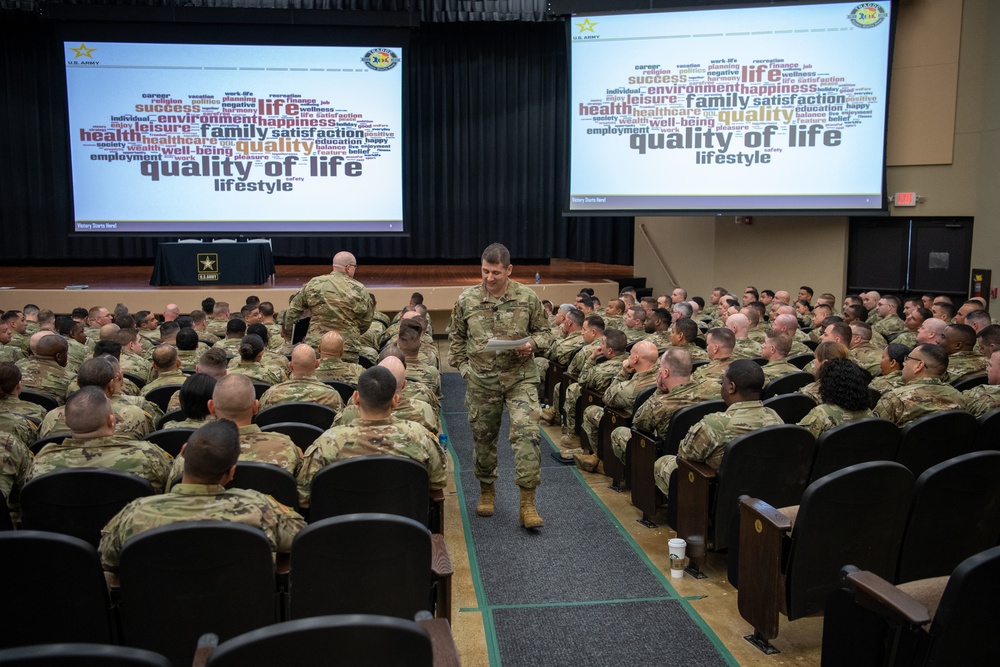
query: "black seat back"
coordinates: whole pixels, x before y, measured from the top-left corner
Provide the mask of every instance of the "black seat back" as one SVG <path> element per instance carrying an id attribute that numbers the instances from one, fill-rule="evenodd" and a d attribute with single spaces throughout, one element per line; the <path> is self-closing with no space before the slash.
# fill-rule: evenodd
<path id="1" fill-rule="evenodd" d="M 298 505 L 297 498 L 297 488 L 295 478 L 287 471 L 275 465 L 268 463 L 245 461 L 237 462 L 234 478 L 225 488 L 252 489 L 271 496 L 281 504 L 294 509 Z"/>
<path id="2" fill-rule="evenodd" d="M 155 387 L 145 394 L 145 399 L 157 405 L 162 411 L 166 412 L 168 408 L 169 402 L 174 393 L 181 389 L 182 384 L 169 384 Z"/>
<path id="3" fill-rule="evenodd" d="M 292 547 L 289 586 L 289 617 L 296 618 L 347 613 L 379 614 L 412 619 L 417 612 L 431 608 L 431 533 L 425 526 L 405 517 L 379 513 L 358 513 L 324 519 L 305 528 L 296 537 Z"/>
<path id="4" fill-rule="evenodd" d="M 981 416 L 978 420 L 979 425 L 973 445 L 972 451 L 1000 450 L 1000 408 L 996 408 Z"/>
<path id="5" fill-rule="evenodd" d="M 352 397 L 354 392 L 356 391 L 356 386 L 350 383 L 334 380 L 327 380 L 323 383 L 338 391 L 338 392 L 346 406 Z"/>
<path id="6" fill-rule="evenodd" d="M 924 472 L 917 480 L 899 560 L 895 583 L 948 575 L 966 558 L 995 545 L 1000 534 L 1000 451 L 985 451 L 966 454 L 933 466 Z"/>
<path id="7" fill-rule="evenodd" d="M 164 656 L 150 651 L 139 649 L 106 644 L 82 643 L 60 643 L 12 649 L 0 651 L 0 666 L 33 667 L 65 667 L 71 665 L 75 667 L 172 667 L 172 663 Z"/>
<path id="8" fill-rule="evenodd" d="M 812 374 L 804 371 L 783 374 L 766 383 L 762 396 L 765 400 L 772 397 L 795 392 L 800 388 L 816 380 Z"/>
<path id="9" fill-rule="evenodd" d="M 23 388 L 18 397 L 22 400 L 32 402 L 41 406 L 48 412 L 59 406 L 58 402 L 47 394 L 27 388 Z"/>
<path id="10" fill-rule="evenodd" d="M 994 547 L 966 559 L 954 570 L 941 598 L 929 630 L 931 638 L 926 665 L 979 665 L 994 664 L 1000 652 L 1000 634 L 996 630 L 996 619 L 1000 617 L 1000 547 Z"/>
<path id="11" fill-rule="evenodd" d="M 674 413 L 670 421 L 665 441 L 663 454 L 676 455 L 680 443 L 684 438 L 692 426 L 696 424 L 706 415 L 715 412 L 722 412 L 726 410 L 726 404 L 720 399 L 714 399 L 683 408 Z"/>
<path id="12" fill-rule="evenodd" d="M 176 665 L 190 665 L 199 637 L 210 631 L 225 640 L 248 631 L 274 623 L 277 619 L 274 568 L 270 543 L 259 528 L 226 521 L 192 521 L 175 523 L 150 530 L 130 538 L 123 547 L 120 560 L 120 609 L 123 644 L 163 653 Z"/>
<path id="13" fill-rule="evenodd" d="M 102 468 L 74 468 L 57 470 L 37 477 L 25 484 L 20 495 L 22 527 L 29 530 L 42 530 L 76 537 L 98 547 L 102 528 L 127 504 L 136 498 L 153 495 L 154 491 L 148 480 L 131 474 Z"/>
<path id="14" fill-rule="evenodd" d="M 814 481 L 826 475 L 849 466 L 871 461 L 894 460 L 899 443 L 899 429 L 890 421 L 875 417 L 869 417 L 850 421 L 834 427 L 821 434 L 817 441 L 817 448 L 810 481 Z"/>
<path id="15" fill-rule="evenodd" d="M 914 484 L 913 476 L 906 468 L 896 462 L 878 461 L 854 465 L 826 476 L 810 484 L 803 495 L 792 532 L 792 544 L 787 563 L 785 592 L 788 618 L 792 620 L 823 611 L 827 596 L 838 586 L 838 572 L 848 563 L 890 579 L 893 574 Z"/>
<path id="16" fill-rule="evenodd" d="M 256 415 L 254 422 L 261 427 L 282 422 L 297 422 L 311 424 L 325 430 L 331 426 L 337 413 L 330 407 L 316 403 L 304 402 L 288 402 L 272 405 L 262 410 Z"/>
<path id="17" fill-rule="evenodd" d="M 906 466 L 916 477 L 932 466 L 954 457 L 971 451 L 979 424 L 971 414 L 962 410 L 950 410 L 937 412 L 915 419 L 902 429 L 896 460 Z"/>
<path id="18" fill-rule="evenodd" d="M 48 532 L 21 530 L 0 533 L 0 572 L 4 572 L 3 601 L 0 607 L 0 648 L 64 642 L 111 642 L 110 602 L 96 547 L 74 537 Z"/>
<path id="19" fill-rule="evenodd" d="M 155 444 L 173 457 L 177 458 L 183 446 L 196 429 L 183 427 L 173 428 L 169 427 L 149 434 L 145 439 Z"/>
<path id="20" fill-rule="evenodd" d="M 786 424 L 795 424 L 802 420 L 809 412 L 817 406 L 816 402 L 810 397 L 801 393 L 783 393 L 769 398 L 762 402 L 764 406 L 774 410 Z"/>
<path id="21" fill-rule="evenodd" d="M 311 487 L 309 513 L 310 521 L 314 522 L 331 517 L 359 513 L 383 513 L 408 517 L 427 527 L 429 520 L 429 482 L 426 468 L 412 459 L 391 455 L 356 456 L 339 461 L 325 467 L 314 476 Z"/>
<path id="22" fill-rule="evenodd" d="M 288 421 L 290 422 L 278 422 L 265 425 L 260 427 L 262 432 L 277 432 L 288 436 L 300 449 L 305 450 L 312 445 L 315 440 L 324 433 L 323 429 L 317 426 L 305 423 Z"/>

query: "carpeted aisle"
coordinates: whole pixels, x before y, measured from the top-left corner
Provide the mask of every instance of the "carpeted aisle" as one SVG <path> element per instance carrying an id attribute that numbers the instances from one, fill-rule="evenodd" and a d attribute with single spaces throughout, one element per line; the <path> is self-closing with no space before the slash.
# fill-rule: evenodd
<path id="1" fill-rule="evenodd" d="M 465 383 L 457 373 L 443 375 L 443 417 L 449 437 L 477 597 L 484 618 L 491 666 L 586 665 L 590 667 L 632 665 L 711 665 L 737 663 L 662 574 L 656 571 L 609 511 L 595 497 L 574 466 L 561 466 L 548 455 L 552 445 L 542 436 L 542 484 L 537 493 L 538 511 L 547 524 L 540 531 L 528 531 L 518 526 L 518 490 L 513 480 L 513 460 L 508 441 L 509 425 L 505 414 L 500 436 L 496 515 L 486 519 L 475 515 L 479 487 L 472 467 L 472 438 L 464 405 Z"/>

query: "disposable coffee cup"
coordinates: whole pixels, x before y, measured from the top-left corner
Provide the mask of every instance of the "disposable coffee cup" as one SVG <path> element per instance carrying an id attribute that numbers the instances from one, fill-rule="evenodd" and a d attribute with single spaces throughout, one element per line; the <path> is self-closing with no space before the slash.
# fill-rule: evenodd
<path id="1" fill-rule="evenodd" d="M 668 544 L 671 567 L 671 578 L 682 578 L 686 564 L 686 549 L 687 545 L 684 539 L 678 538 L 674 538 L 669 540 Z"/>

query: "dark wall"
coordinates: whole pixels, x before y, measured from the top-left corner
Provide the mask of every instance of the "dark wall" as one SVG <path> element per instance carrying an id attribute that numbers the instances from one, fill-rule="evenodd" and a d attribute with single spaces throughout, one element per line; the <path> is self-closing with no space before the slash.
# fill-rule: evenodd
<path id="1" fill-rule="evenodd" d="M 567 66 L 563 23 L 483 23 L 425 24 L 414 32 L 409 54 L 408 107 L 409 140 L 406 159 L 407 213 L 412 236 L 404 238 L 274 238 L 272 247 L 279 258 L 327 261 L 338 250 L 349 250 L 367 261 L 475 260 L 490 242 L 503 241 L 519 261 L 564 257 L 584 261 L 631 264 L 634 231 L 631 218 L 563 218 L 561 214 L 567 176 Z M 0 9 L 0 41 L 3 57 L 0 84 L 0 235 L 3 256 L 10 262 L 108 261 L 149 262 L 155 255 L 157 238 L 70 238 L 71 212 L 61 52 L 52 46 L 51 24 L 35 14 Z"/>

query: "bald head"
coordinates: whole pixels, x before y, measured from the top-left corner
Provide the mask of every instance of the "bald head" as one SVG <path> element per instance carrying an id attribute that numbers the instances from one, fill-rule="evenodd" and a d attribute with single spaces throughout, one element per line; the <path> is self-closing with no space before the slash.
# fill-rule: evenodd
<path id="1" fill-rule="evenodd" d="M 328 358 L 332 357 L 339 358 L 343 356 L 344 348 L 344 341 L 342 335 L 336 331 L 329 331 L 322 336 L 319 347 L 320 358 Z"/>
<path id="2" fill-rule="evenodd" d="M 741 313 L 736 313 L 736 314 L 729 316 L 726 321 L 726 327 L 735 334 L 737 338 L 746 338 L 750 327 L 750 321 L 747 316 Z"/>
<path id="3" fill-rule="evenodd" d="M 252 381 L 248 376 L 237 374 L 228 374 L 221 379 L 217 381 L 209 407 L 210 412 L 219 419 L 230 419 L 239 426 L 249 425 L 256 411 L 257 402 Z"/>
<path id="4" fill-rule="evenodd" d="M 113 340 L 117 333 L 122 329 L 116 324 L 110 323 L 102 326 L 99 330 L 99 340 Z"/>
<path id="5" fill-rule="evenodd" d="M 311 346 L 304 344 L 299 344 L 293 349 L 290 363 L 291 371 L 294 376 L 313 376 L 318 365 L 318 360 L 315 351 Z"/>
<path id="6" fill-rule="evenodd" d="M 650 342 L 646 341 L 637 341 L 632 348 L 628 362 L 634 371 L 639 372 L 645 372 L 657 365 L 659 355 L 656 346 Z"/>
<path id="7" fill-rule="evenodd" d="M 31 335 L 29 339 L 29 350 L 33 353 L 40 356 L 46 356 L 38 351 L 38 345 L 41 340 L 47 336 L 53 335 L 56 332 L 48 330 L 42 330 Z"/>
<path id="8" fill-rule="evenodd" d="M 357 262 L 356 258 L 352 253 L 344 251 L 336 253 L 333 259 L 333 269 L 337 271 L 347 271 L 348 267 L 356 266 Z"/>
<path id="9" fill-rule="evenodd" d="M 34 352 L 38 357 L 56 360 L 61 366 L 66 366 L 66 358 L 68 351 L 68 343 L 65 338 L 50 331 L 42 331 L 31 336 L 34 343 Z"/>
<path id="10" fill-rule="evenodd" d="M 165 307 L 163 315 L 163 320 L 167 322 L 175 320 L 180 314 L 180 310 L 178 304 L 170 303 Z"/>
<path id="11" fill-rule="evenodd" d="M 798 329 L 798 322 L 794 315 L 787 313 L 782 313 L 776 317 L 773 323 L 773 328 L 777 330 L 793 333 Z"/>
<path id="12" fill-rule="evenodd" d="M 405 375 L 406 371 L 404 363 L 395 356 L 388 356 L 380 361 L 378 365 L 390 371 L 396 379 L 397 386 L 396 391 L 397 394 L 405 387 L 406 381 Z"/>

